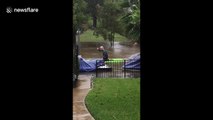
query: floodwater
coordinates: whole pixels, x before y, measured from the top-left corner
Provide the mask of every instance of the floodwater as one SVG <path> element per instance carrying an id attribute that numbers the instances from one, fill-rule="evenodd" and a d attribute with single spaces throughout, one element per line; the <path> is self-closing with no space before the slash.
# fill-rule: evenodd
<path id="1" fill-rule="evenodd" d="M 102 52 L 99 52 L 97 49 L 97 47 L 104 46 L 106 50 L 107 50 L 109 55 L 109 59 L 112 58 L 127 58 L 136 53 L 140 52 L 140 46 L 138 45 L 139 46 L 132 45 L 128 46 L 126 45 L 122 45 L 118 42 L 116 42 L 114 43 L 114 47 L 110 47 L 110 46 L 111 45 L 106 42 L 83 42 L 81 43 L 80 44 L 80 54 L 83 58 L 87 59 L 92 58 L 102 58 Z M 135 77 L 139 77 L 140 75 L 140 71 L 128 71 L 124 72 L 117 68 L 122 68 L 122 65 L 118 66 L 118 63 L 113 63 L 115 64 L 113 68 L 114 68 L 113 71 L 108 72 L 102 71 L 98 72 L 98 76 L 101 77 Z"/>
<path id="2" fill-rule="evenodd" d="M 140 46 L 135 46 L 133 45 L 129 46 L 125 45 L 121 45 L 119 42 L 115 42 L 114 45 L 115 46 L 111 48 L 109 44 L 105 42 L 106 43 L 102 42 L 99 43 L 95 42 L 81 42 L 80 45 L 80 55 L 84 58 L 102 58 L 102 52 L 97 51 L 97 47 L 100 47 L 102 44 L 108 52 L 109 56 L 109 60 L 111 58 L 127 58 L 136 53 L 140 52 Z"/>

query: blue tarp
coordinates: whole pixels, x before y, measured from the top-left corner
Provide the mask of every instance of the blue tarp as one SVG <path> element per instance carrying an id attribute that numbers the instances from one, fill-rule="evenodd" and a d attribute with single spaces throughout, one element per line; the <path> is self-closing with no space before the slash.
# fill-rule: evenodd
<path id="1" fill-rule="evenodd" d="M 133 55 L 128 58 L 127 63 L 122 67 L 128 69 L 140 70 L 140 53 L 137 53 Z"/>
<path id="2" fill-rule="evenodd" d="M 98 60 L 97 63 L 97 67 L 104 65 L 104 61 L 100 59 L 99 61 L 99 59 L 85 60 L 84 58 L 80 57 L 79 56 L 80 62 L 80 72 L 91 72 L 96 70 L 96 60 Z"/>

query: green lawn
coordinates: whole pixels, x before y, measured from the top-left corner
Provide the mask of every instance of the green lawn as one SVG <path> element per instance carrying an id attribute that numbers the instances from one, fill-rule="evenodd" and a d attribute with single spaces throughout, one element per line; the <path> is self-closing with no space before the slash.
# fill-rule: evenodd
<path id="1" fill-rule="evenodd" d="M 103 42 L 104 41 L 102 36 L 97 37 L 94 35 L 93 34 L 93 30 L 88 29 L 88 30 L 84 32 L 84 33 L 80 35 L 80 41 L 83 42 Z M 118 42 L 122 41 L 126 41 L 127 39 L 127 38 L 121 35 L 116 33 L 115 36 L 115 41 L 120 41 Z"/>
<path id="2" fill-rule="evenodd" d="M 140 118 L 140 79 L 114 79 L 104 78 L 94 79 L 94 86 L 92 90 L 89 93 L 86 98 L 86 105 L 88 109 L 92 115 L 96 120 L 139 120 Z"/>

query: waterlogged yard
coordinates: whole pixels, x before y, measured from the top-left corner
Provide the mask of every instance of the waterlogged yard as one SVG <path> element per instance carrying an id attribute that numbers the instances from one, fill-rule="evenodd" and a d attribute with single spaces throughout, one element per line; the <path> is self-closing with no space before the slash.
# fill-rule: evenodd
<path id="1" fill-rule="evenodd" d="M 94 80 L 94 86 L 92 90 L 89 93 L 86 98 L 86 105 L 88 109 L 92 115 L 96 120 L 139 120 L 140 118 L 140 78 L 120 79 L 118 79 L 98 78 Z"/>

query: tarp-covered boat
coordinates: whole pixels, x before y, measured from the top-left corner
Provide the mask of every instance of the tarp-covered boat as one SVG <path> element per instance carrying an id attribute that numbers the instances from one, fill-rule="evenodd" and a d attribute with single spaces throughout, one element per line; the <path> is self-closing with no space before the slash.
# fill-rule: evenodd
<path id="1" fill-rule="evenodd" d="M 104 65 L 104 61 L 100 59 L 95 59 L 87 60 L 83 58 L 80 56 L 79 55 L 80 63 L 80 72 L 91 72 L 96 70 L 96 60 L 97 62 L 97 67 L 102 66 Z"/>
<path id="2" fill-rule="evenodd" d="M 137 53 L 131 56 L 127 59 L 127 63 L 122 67 L 126 69 L 140 70 L 140 53 Z"/>

